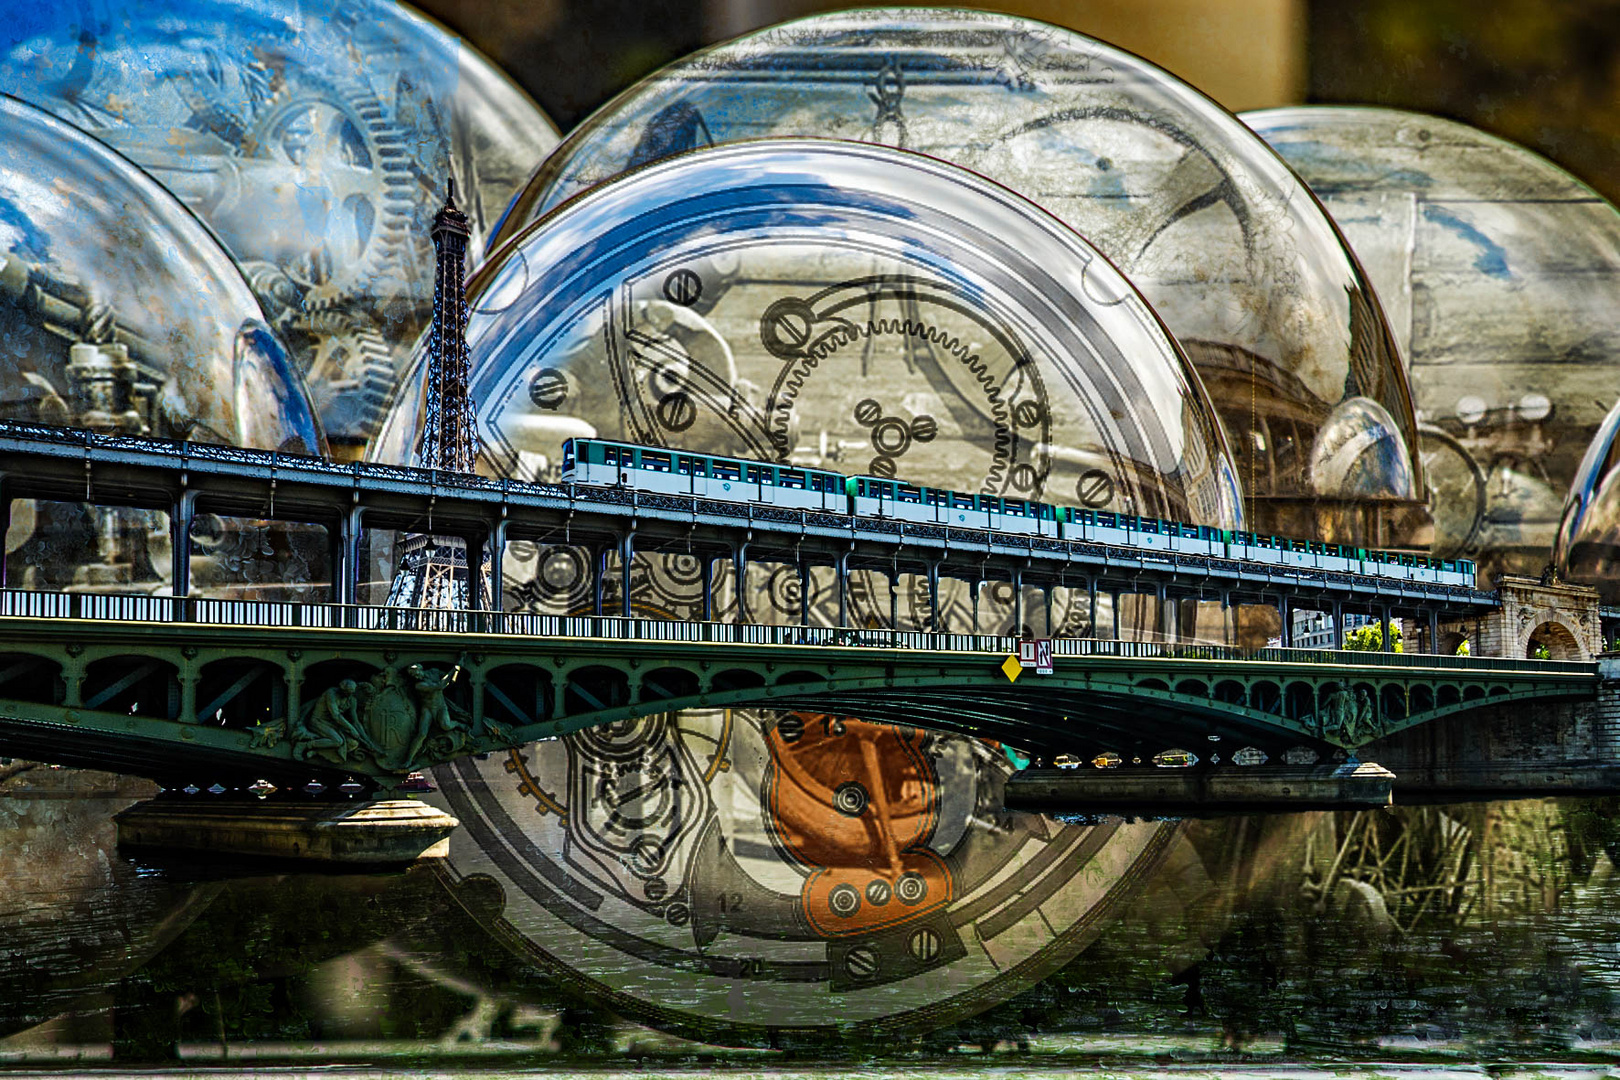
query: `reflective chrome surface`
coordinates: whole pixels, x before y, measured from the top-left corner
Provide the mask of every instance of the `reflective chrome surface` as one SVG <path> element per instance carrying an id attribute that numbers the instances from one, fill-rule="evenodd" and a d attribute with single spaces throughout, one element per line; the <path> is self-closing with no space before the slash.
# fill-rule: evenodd
<path id="1" fill-rule="evenodd" d="M 900 145 L 962 164 L 1031 197 L 1081 232 L 1122 269 L 1159 312 L 1197 365 L 1232 435 L 1243 481 L 1265 528 L 1279 532 L 1386 543 L 1426 540 L 1420 507 L 1396 505 L 1420 497 L 1415 430 L 1404 372 L 1376 300 L 1327 217 L 1292 173 L 1241 123 L 1194 89 L 1138 58 L 1078 34 L 1010 16 L 944 9 L 887 9 L 812 17 L 705 50 L 649 76 L 572 133 L 530 184 L 499 231 L 502 240 L 559 202 L 625 170 L 685 148 L 769 135 L 831 136 Z M 1334 457 L 1315 445 L 1334 410 L 1353 397 L 1376 401 L 1395 426 L 1366 440 L 1370 447 L 1392 434 L 1398 443 L 1341 474 L 1313 475 L 1312 462 Z M 1367 417 L 1354 409 L 1337 418 L 1337 428 Z"/>
<path id="2" fill-rule="evenodd" d="M 135 166 L 92 138 L 22 102 L 0 96 L 0 316 L 5 324 L 0 376 L 7 416 L 201 441 L 312 452 L 323 446 L 303 385 L 235 265 L 188 210 Z"/>
<path id="3" fill-rule="evenodd" d="M 1596 586 L 1608 604 L 1620 603 L 1620 404 L 1616 404 L 1600 425 L 1576 471 L 1563 508 L 1554 548 L 1553 563 L 1566 578 Z"/>
<path id="4" fill-rule="evenodd" d="M 562 439 L 591 433 L 695 450 L 895 475 L 922 483 L 1222 523 L 1239 521 L 1240 493 L 1213 408 L 1169 335 L 1119 273 L 1059 222 L 1009 192 L 940 161 L 856 143 L 781 140 L 699 151 L 613 181 L 560 210 L 493 255 L 471 287 L 469 336 L 486 469 L 528 478 L 555 476 Z M 638 720 L 438 771 L 445 804 L 467 825 L 452 839 L 450 873 L 469 897 L 500 898 L 483 923 L 654 1024 L 723 1041 L 764 1041 L 781 1028 L 821 1037 L 858 1028 L 919 1027 L 1004 999 L 1071 958 L 1162 863 L 1172 825 L 1061 825 L 1000 811 L 1001 785 L 1015 765 L 997 745 L 848 718 L 711 710 Z M 589 611 L 592 555 L 556 539 L 508 547 L 507 605 L 537 611 Z M 638 556 L 630 585 L 638 613 L 698 613 L 703 568 L 690 556 Z M 929 605 L 917 581 L 860 571 L 850 592 L 852 624 L 918 626 Z M 946 582 L 942 625 L 1012 628 L 1012 586 L 993 582 L 980 593 Z M 791 569 L 755 565 L 745 585 L 752 620 L 797 622 L 802 584 Z M 1091 618 L 1079 581 L 1055 599 L 1050 624 L 1033 593 L 1026 601 L 1026 626 L 1080 628 Z M 380 436 L 377 453 L 408 461 L 419 418 L 408 394 Z M 838 609 L 829 575 L 809 578 L 811 622 L 829 624 Z M 738 585 L 725 566 L 714 567 L 718 610 L 732 608 Z M 1126 632 L 1146 632 L 1146 604 L 1121 621 Z"/>
<path id="5" fill-rule="evenodd" d="M 278 333 L 291 345 L 332 434 L 349 442 L 370 437 L 397 371 L 431 314 L 433 253 L 427 230 L 451 172 L 479 237 L 557 138 L 534 104 L 482 57 L 409 8 L 384 0 L 155 0 L 98 0 L 94 3 L 37 5 L 0 25 L 0 90 L 23 98 L 96 135 L 141 165 L 197 212 L 239 260 Z"/>
<path id="6" fill-rule="evenodd" d="M 560 211 L 493 255 L 469 290 L 473 393 L 489 468 L 528 477 L 554 476 L 562 439 L 584 433 L 745 457 L 827 465 L 844 472 L 896 475 L 919 483 L 1210 523 L 1235 523 L 1237 482 L 1217 420 L 1189 365 L 1144 299 L 1094 249 L 1031 203 L 942 162 L 857 143 L 770 141 L 700 152 L 626 178 Z M 379 442 L 378 457 L 405 461 L 417 426 L 417 395 L 407 392 Z"/>
<path id="7" fill-rule="evenodd" d="M 83 132 L 17 100 L 0 96 L 0 383 L 5 416 L 193 441 L 321 453 L 326 447 L 302 380 L 233 261 L 183 205 L 138 168 Z M 166 526 L 157 511 L 107 510 L 18 502 L 5 537 L 8 582 L 14 586 L 159 589 L 168 573 Z M 218 519 L 203 516 L 197 542 L 232 564 L 222 577 L 244 584 L 256 577 Z M 205 556 L 199 581 L 208 581 Z"/>
<path id="8" fill-rule="evenodd" d="M 1260 111 L 1243 117 L 1301 174 L 1334 215 L 1371 276 L 1407 355 L 1424 435 L 1422 446 L 1433 502 L 1436 553 L 1474 557 L 1487 580 L 1495 571 L 1536 574 L 1547 564 L 1564 494 L 1614 392 L 1620 345 L 1614 314 L 1620 306 L 1620 216 L 1612 205 L 1570 174 L 1534 152 L 1465 125 L 1427 115 L 1379 108 L 1312 107 Z"/>

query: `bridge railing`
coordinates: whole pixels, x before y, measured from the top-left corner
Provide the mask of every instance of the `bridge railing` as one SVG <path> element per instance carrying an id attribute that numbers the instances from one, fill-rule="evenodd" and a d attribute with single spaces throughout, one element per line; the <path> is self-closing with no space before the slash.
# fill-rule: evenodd
<path id="1" fill-rule="evenodd" d="M 772 645 L 849 646 L 1004 656 L 1018 651 L 1019 639 L 1008 635 L 675 620 L 468 610 L 159 596 L 0 590 L 0 616 L 74 620 L 241 626 L 519 635 L 528 637 Z M 1052 643 L 1054 656 L 1186 659 L 1486 670 L 1589 671 L 1592 665 L 1582 662 L 1425 654 L 1273 648 L 1250 649 L 1218 644 L 1057 637 Z"/>

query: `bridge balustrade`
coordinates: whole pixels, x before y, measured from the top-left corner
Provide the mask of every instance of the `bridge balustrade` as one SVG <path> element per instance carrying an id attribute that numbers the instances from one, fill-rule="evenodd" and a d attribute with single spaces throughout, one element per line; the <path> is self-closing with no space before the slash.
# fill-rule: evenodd
<path id="1" fill-rule="evenodd" d="M 1020 639 L 1006 635 L 695 621 L 449 609 L 136 595 L 0 590 L 0 617 L 146 623 L 513 635 L 526 637 L 791 646 L 838 646 L 999 655 L 1016 654 Z M 1112 657 L 1131 659 L 1180 659 L 1435 668 L 1471 671 L 1500 670 L 1523 671 L 1527 663 L 1545 672 L 1582 672 L 1591 666 L 1582 662 L 1423 654 L 1297 649 L 1270 647 L 1255 649 L 1216 644 L 1058 637 L 1052 641 L 1055 658 Z"/>

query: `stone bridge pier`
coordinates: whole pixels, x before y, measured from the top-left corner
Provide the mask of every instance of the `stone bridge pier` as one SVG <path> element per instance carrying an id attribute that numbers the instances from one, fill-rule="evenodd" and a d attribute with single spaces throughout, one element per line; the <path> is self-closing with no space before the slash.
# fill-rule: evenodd
<path id="1" fill-rule="evenodd" d="M 1403 622 L 1403 646 L 1406 651 L 1454 654 L 1464 640 L 1473 656 L 1598 662 L 1602 677 L 1596 701 L 1487 707 L 1408 730 L 1361 748 L 1361 759 L 1375 761 L 1396 773 L 1396 797 L 1557 792 L 1610 792 L 1620 789 L 1620 657 L 1604 656 L 1603 615 L 1597 592 L 1589 587 L 1555 580 L 1505 575 L 1497 579 L 1501 607 L 1472 620 L 1431 625 Z"/>

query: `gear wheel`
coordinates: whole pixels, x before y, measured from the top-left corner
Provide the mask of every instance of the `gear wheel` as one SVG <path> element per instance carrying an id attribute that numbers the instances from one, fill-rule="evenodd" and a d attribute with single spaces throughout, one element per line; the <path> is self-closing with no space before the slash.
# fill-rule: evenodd
<path id="1" fill-rule="evenodd" d="M 352 327 L 342 331 L 323 335 L 311 351 L 312 362 L 307 379 L 319 398 L 331 402 L 323 418 L 330 424 L 342 420 L 340 429 L 371 439 L 380 423 L 394 386 L 396 366 L 387 342 L 378 332 L 367 328 Z"/>
<path id="2" fill-rule="evenodd" d="M 383 294 L 376 280 L 389 272 L 403 277 L 402 256 L 409 247 L 418 186 L 405 132 L 389 117 L 380 99 L 368 90 L 345 83 L 301 82 L 282 86 L 257 112 L 242 143 L 244 155 L 279 160 L 316 173 L 331 192 L 343 232 L 331 234 L 306 274 L 294 273 L 326 284 L 341 294 Z"/>

